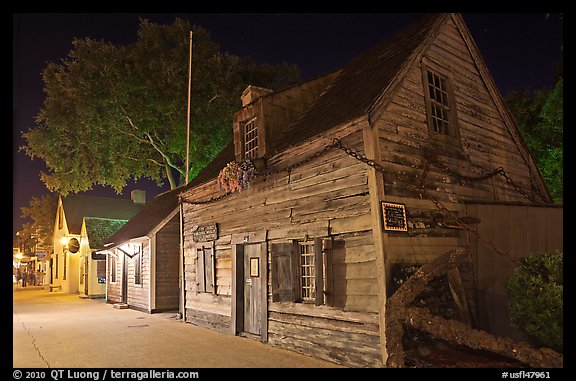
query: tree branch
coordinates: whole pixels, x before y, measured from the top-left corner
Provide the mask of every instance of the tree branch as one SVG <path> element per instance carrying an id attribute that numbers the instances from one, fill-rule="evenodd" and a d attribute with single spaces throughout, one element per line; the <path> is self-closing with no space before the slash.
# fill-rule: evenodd
<path id="1" fill-rule="evenodd" d="M 173 168 L 179 172 L 180 174 L 184 174 L 184 171 L 179 167 L 173 163 L 169 156 L 164 153 L 158 145 L 154 141 L 151 135 L 147 132 L 143 133 L 146 135 L 149 140 L 150 143 L 156 151 L 160 153 L 164 159 L 167 165 Z"/>
<path id="2" fill-rule="evenodd" d="M 167 177 L 170 184 L 171 189 L 175 189 L 177 186 L 177 184 L 175 180 L 169 165 L 166 164 L 164 167 L 166 172 Z"/>

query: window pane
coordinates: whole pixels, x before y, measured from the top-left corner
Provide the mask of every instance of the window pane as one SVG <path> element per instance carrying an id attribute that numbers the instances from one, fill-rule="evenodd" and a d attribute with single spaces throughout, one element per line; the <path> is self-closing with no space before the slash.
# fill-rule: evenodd
<path id="1" fill-rule="evenodd" d="M 299 247 L 300 248 L 301 288 L 302 300 L 315 300 L 315 282 L 314 243 L 299 242 Z"/>
<path id="2" fill-rule="evenodd" d="M 430 105 L 432 125 L 433 131 L 437 133 L 446 134 L 450 133 L 449 123 L 450 111 L 449 100 L 447 90 L 447 79 L 428 71 L 427 74 L 430 99 Z"/>
<path id="3" fill-rule="evenodd" d="M 244 128 L 245 152 L 245 158 L 248 159 L 254 158 L 257 156 L 258 146 L 258 140 L 256 120 L 254 119 L 249 122 L 245 124 Z"/>

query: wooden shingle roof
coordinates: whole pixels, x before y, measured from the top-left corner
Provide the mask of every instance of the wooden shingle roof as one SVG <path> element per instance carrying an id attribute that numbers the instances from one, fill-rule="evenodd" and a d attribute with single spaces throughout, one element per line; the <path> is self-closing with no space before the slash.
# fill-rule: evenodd
<path id="1" fill-rule="evenodd" d="M 354 59 L 342 67 L 338 76 L 319 98 L 291 125 L 287 127 L 286 134 L 287 138 L 273 150 L 279 151 L 331 128 L 355 119 L 368 113 L 372 107 L 382 96 L 404 67 L 411 62 L 411 58 L 424 44 L 431 35 L 437 32 L 450 15 L 446 14 L 430 14 L 423 17 L 420 21 L 413 24 Z"/>
<path id="2" fill-rule="evenodd" d="M 225 167 L 227 163 L 234 160 L 234 150 L 233 143 L 230 143 L 222 150 L 208 166 L 201 170 L 199 174 L 185 186 L 182 186 L 164 193 L 160 194 L 144 206 L 141 211 L 132 218 L 121 228 L 114 234 L 108 238 L 104 244 L 108 248 L 112 248 L 123 244 L 134 238 L 143 237 L 148 235 L 179 206 L 178 199 L 179 194 L 184 191 L 216 177 L 221 169 Z"/>
<path id="3" fill-rule="evenodd" d="M 133 217 L 117 231 L 106 239 L 103 246 L 108 248 L 117 246 L 135 238 L 146 236 L 171 213 L 178 207 L 178 194 L 176 189 L 158 195 L 150 201 Z"/>
<path id="4" fill-rule="evenodd" d="M 386 92 L 393 81 L 416 53 L 450 16 L 449 14 L 430 14 L 423 17 L 420 21 L 413 24 L 354 59 L 342 67 L 324 75 L 330 77 L 330 83 L 316 101 L 311 104 L 301 115 L 282 132 L 282 138 L 272 142 L 268 156 L 303 141 L 331 128 L 355 119 L 370 112 L 371 108 Z M 230 143 L 203 171 L 185 187 L 181 188 L 180 192 L 184 192 L 217 176 L 220 170 L 229 162 L 235 160 L 233 143 Z M 263 97 L 272 97 L 303 84 L 299 84 L 280 91 L 265 95 Z M 320 76 L 310 81 L 315 81 L 324 76 Z"/>

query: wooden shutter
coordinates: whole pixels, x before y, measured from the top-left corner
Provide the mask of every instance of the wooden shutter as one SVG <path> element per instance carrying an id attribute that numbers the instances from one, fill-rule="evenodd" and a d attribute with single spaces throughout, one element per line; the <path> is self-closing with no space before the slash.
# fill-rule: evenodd
<path id="1" fill-rule="evenodd" d="M 322 238 L 314 238 L 314 255 L 315 277 L 315 305 L 320 305 L 324 304 L 324 284 L 323 261 L 323 242 Z"/>
<path id="2" fill-rule="evenodd" d="M 215 291 L 214 282 L 214 267 L 213 252 L 212 248 L 203 248 L 204 265 L 205 283 L 205 292 L 212 293 Z"/>
<path id="3" fill-rule="evenodd" d="M 330 237 L 329 239 L 323 239 L 323 252 L 324 284 L 324 304 L 331 306 L 333 305 L 333 279 L 332 256 L 332 245 L 333 241 Z"/>
<path id="4" fill-rule="evenodd" d="M 346 296 L 345 291 L 346 290 L 345 283 L 345 273 L 343 267 L 346 249 L 346 242 L 342 240 L 326 239 L 324 242 L 326 246 L 325 254 L 324 258 L 325 262 L 325 274 L 326 305 L 330 306 L 344 308 Z"/>
<path id="5" fill-rule="evenodd" d="M 297 263 L 294 248 L 294 244 L 290 243 L 283 244 L 271 244 L 271 260 L 272 294 L 272 302 L 292 302 L 296 301 L 296 287 L 295 276 Z"/>
<path id="6" fill-rule="evenodd" d="M 203 245 L 199 245 L 197 248 L 197 274 L 198 292 L 216 293 L 215 280 L 215 254 L 214 247 L 207 247 Z"/>

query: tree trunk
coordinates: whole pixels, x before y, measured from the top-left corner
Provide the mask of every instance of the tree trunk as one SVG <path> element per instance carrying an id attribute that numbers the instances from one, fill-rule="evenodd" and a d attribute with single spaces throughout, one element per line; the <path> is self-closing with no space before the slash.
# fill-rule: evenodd
<path id="1" fill-rule="evenodd" d="M 388 359 L 387 364 L 388 367 L 404 367 L 404 349 L 402 344 L 403 330 L 402 322 L 404 313 L 409 304 L 425 289 L 426 284 L 434 278 L 442 275 L 447 271 L 456 267 L 466 259 L 468 258 L 469 250 L 462 248 L 458 248 L 438 257 L 434 260 L 418 269 L 409 279 L 405 281 L 395 293 L 388 299 L 386 309 L 386 328 Z"/>
<path id="2" fill-rule="evenodd" d="M 532 367 L 539 368 L 556 368 L 563 367 L 563 356 L 560 354 L 548 348 L 536 349 L 524 342 L 515 342 L 514 340 L 504 337 L 497 337 L 489 333 L 479 330 L 469 328 L 466 324 L 459 321 L 446 319 L 434 315 L 426 309 L 422 308 L 405 308 L 402 314 L 403 318 L 403 323 L 407 326 L 429 333 L 432 337 L 452 342 L 472 348 L 485 350 L 517 360 Z"/>
<path id="3" fill-rule="evenodd" d="M 170 185 L 170 189 L 172 190 L 178 187 L 178 185 L 172 173 L 171 167 L 167 164 L 165 164 L 165 168 L 167 177 Z"/>
<path id="4" fill-rule="evenodd" d="M 388 356 L 387 367 L 404 367 L 404 349 L 402 343 L 404 331 L 403 324 L 428 333 L 435 338 L 453 342 L 475 349 L 482 349 L 520 361 L 533 367 L 563 367 L 563 355 L 547 348 L 536 349 L 523 342 L 518 343 L 509 338 L 497 337 L 489 333 L 471 328 L 466 324 L 459 321 L 446 319 L 434 315 L 426 309 L 407 306 L 423 291 L 427 283 L 436 277 L 441 276 L 469 258 L 469 250 L 462 248 L 457 248 L 437 258 L 419 269 L 406 281 L 399 288 L 387 301 L 386 314 L 386 331 Z"/>

